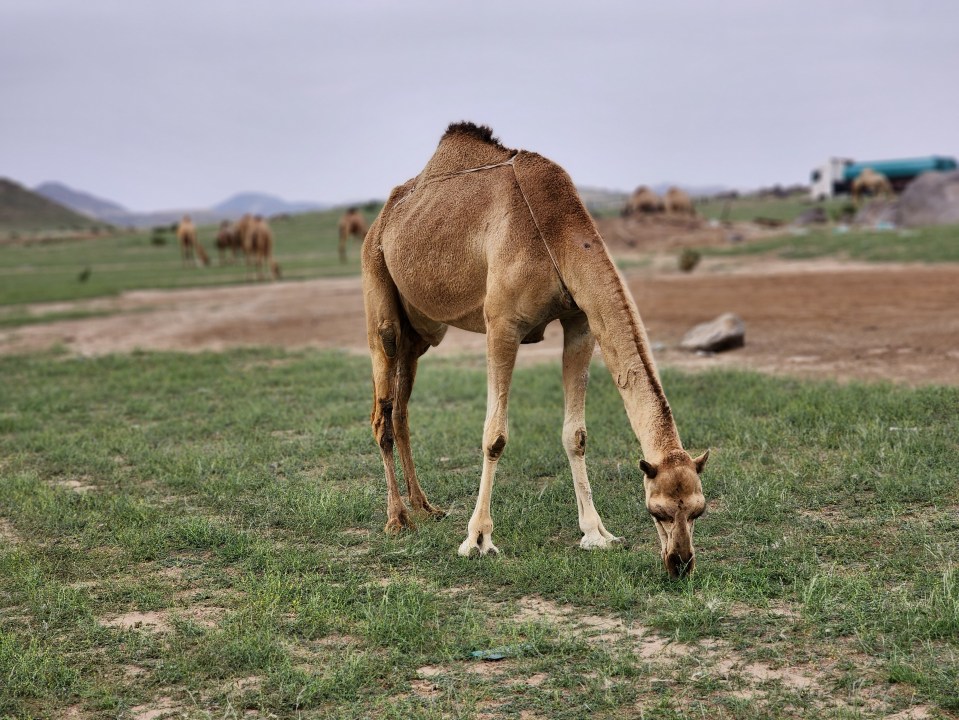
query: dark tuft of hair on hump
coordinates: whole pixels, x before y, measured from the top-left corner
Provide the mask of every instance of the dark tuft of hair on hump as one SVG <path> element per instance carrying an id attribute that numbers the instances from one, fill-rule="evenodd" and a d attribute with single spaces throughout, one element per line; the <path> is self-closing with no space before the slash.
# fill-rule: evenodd
<path id="1" fill-rule="evenodd" d="M 455 134 L 460 134 L 467 135 L 500 148 L 506 149 L 493 134 L 493 130 L 488 126 L 484 125 L 476 125 L 475 123 L 463 121 L 464 122 L 456 122 L 449 125 L 443 137 Z"/>

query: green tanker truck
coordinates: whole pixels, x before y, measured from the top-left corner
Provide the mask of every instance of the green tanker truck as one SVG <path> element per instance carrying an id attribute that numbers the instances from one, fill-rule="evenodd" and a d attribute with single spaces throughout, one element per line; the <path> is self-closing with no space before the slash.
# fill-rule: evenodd
<path id="1" fill-rule="evenodd" d="M 813 170 L 811 174 L 811 197 L 815 200 L 822 200 L 849 192 L 853 181 L 864 169 L 869 168 L 886 176 L 895 190 L 899 192 L 913 179 L 924 172 L 943 172 L 957 170 L 956 158 L 942 156 L 927 156 L 922 157 L 859 162 L 844 158 L 831 158 L 823 165 Z"/>

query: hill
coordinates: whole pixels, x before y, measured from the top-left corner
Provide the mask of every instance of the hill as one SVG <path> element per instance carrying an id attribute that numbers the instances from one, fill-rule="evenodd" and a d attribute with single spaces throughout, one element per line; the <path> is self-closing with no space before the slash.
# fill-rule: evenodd
<path id="1" fill-rule="evenodd" d="M 88 193 L 79 191 L 58 182 L 46 182 L 34 188 L 34 192 L 39 194 L 59 204 L 82 214 L 101 220 L 106 220 L 108 215 L 114 215 L 126 213 L 126 208 L 114 202 L 103 199 Z"/>
<path id="2" fill-rule="evenodd" d="M 97 222 L 41 195 L 32 191 L 13 181 L 5 178 L 0 178 L 0 230 L 9 232 L 43 230 L 78 231 L 92 228 Z"/>
<path id="3" fill-rule="evenodd" d="M 234 195 L 210 208 L 214 213 L 227 217 L 238 217 L 246 213 L 268 216 L 280 214 L 293 214 L 323 210 L 329 208 L 328 204 L 304 201 L 289 202 L 278 197 L 261 193 L 247 192 Z"/>

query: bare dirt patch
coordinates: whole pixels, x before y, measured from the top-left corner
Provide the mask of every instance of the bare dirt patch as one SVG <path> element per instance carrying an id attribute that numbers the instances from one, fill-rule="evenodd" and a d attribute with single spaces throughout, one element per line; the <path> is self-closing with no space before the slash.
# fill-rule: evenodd
<path id="1" fill-rule="evenodd" d="M 20 539 L 10 522 L 4 518 L 0 518 L 0 541 L 1 541 L 10 545 L 16 545 L 20 543 Z"/>
<path id="2" fill-rule="evenodd" d="M 155 633 L 165 633 L 171 631 L 174 621 L 178 618 L 188 620 L 202 627 L 209 628 L 215 627 L 218 620 L 225 611 L 222 607 L 197 605 L 186 608 L 168 609 L 144 612 L 134 611 L 126 613 L 110 618 L 101 619 L 100 623 L 107 627 L 124 630 L 131 630 L 135 629 Z"/>
<path id="3" fill-rule="evenodd" d="M 705 260 L 693 274 L 684 274 L 662 263 L 675 261 L 675 255 L 653 256 L 648 266 L 626 270 L 627 281 L 637 301 L 660 365 L 694 369 L 738 367 L 794 376 L 886 380 L 909 384 L 959 384 L 959 314 L 955 314 L 959 266 L 873 265 L 819 261 L 789 263 L 752 258 Z M 363 355 L 367 354 L 361 285 L 358 277 L 236 287 L 132 292 L 113 298 L 85 302 L 113 311 L 113 315 L 0 330 L 0 353 L 24 353 L 62 345 L 75 354 L 93 355 L 144 350 L 214 351 L 237 347 L 340 348 Z M 746 322 L 746 347 L 706 358 L 676 349 L 686 330 L 725 311 L 738 313 Z M 443 343 L 426 357 L 482 356 L 485 352 L 485 337 L 452 328 Z M 556 322 L 547 329 L 545 342 L 520 348 L 520 363 L 560 360 L 562 344 L 561 329 Z M 83 309 L 83 301 L 68 306 Z"/>
<path id="4" fill-rule="evenodd" d="M 97 486 L 91 483 L 85 478 L 81 479 L 64 479 L 51 481 L 49 484 L 52 486 L 71 490 L 78 494 L 83 494 L 97 490 Z"/>
<path id="5" fill-rule="evenodd" d="M 150 703 L 130 708 L 130 715 L 133 720 L 158 720 L 165 718 L 179 716 L 181 712 L 185 708 L 168 697 L 162 697 Z"/>

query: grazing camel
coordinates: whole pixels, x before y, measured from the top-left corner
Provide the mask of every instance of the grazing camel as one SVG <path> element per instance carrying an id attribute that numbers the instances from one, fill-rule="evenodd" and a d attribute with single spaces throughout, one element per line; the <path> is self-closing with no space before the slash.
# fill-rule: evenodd
<path id="1" fill-rule="evenodd" d="M 646 186 L 640 186 L 634 191 L 622 213 L 625 216 L 636 214 L 653 214 L 663 212 L 665 208 L 663 201 L 656 193 Z"/>
<path id="2" fill-rule="evenodd" d="M 227 219 L 221 222 L 216 238 L 216 246 L 219 253 L 220 264 L 223 265 L 230 261 L 230 254 L 235 261 L 242 249 L 241 244 L 241 239 L 235 226 L 231 224 Z"/>
<path id="3" fill-rule="evenodd" d="M 887 177 L 881 173 L 867 167 L 852 181 L 852 192 L 855 204 L 859 204 L 863 193 L 872 196 L 877 196 L 881 194 L 885 198 L 890 199 L 894 197 L 893 189 Z"/>
<path id="4" fill-rule="evenodd" d="M 656 369 L 640 315 L 571 179 L 562 168 L 538 154 L 504 148 L 487 127 L 462 122 L 450 125 L 422 173 L 395 189 L 367 235 L 362 248 L 362 275 L 374 390 L 371 425 L 383 459 L 387 483 L 387 533 L 413 525 L 399 490 L 393 450 L 397 448 L 413 511 L 441 517 L 444 511 L 430 504 L 417 479 L 411 450 L 407 410 L 420 355 L 441 341 L 449 325 L 487 335 L 488 392 L 479 493 L 459 554 L 499 552 L 492 541 L 491 493 L 495 471 L 508 440 L 507 403 L 519 344 L 542 341 L 547 324 L 558 319 L 564 328 L 563 372 L 565 411 L 562 440 L 572 471 L 583 548 L 603 548 L 620 539 L 608 532 L 594 506 L 586 469 L 585 399 L 590 361 L 598 341 L 645 457 L 639 464 L 644 474 L 645 500 L 661 541 L 661 556 L 671 577 L 683 576 L 694 567 L 693 526 L 706 507 L 700 479 L 709 451 L 694 459 L 684 450 Z"/>
<path id="5" fill-rule="evenodd" d="M 210 264 L 209 258 L 198 238 L 196 228 L 189 215 L 185 215 L 177 227 L 177 236 L 181 251 L 183 267 L 185 267 L 194 262 L 194 253 L 197 264 L 202 263 L 205 267 Z"/>
<path id="6" fill-rule="evenodd" d="M 272 232 L 266 220 L 258 215 L 253 218 L 251 234 L 251 251 L 256 271 L 257 279 L 264 279 L 267 273 L 274 281 L 280 278 L 280 267 L 273 257 L 273 249 L 274 241 Z"/>
<path id="7" fill-rule="evenodd" d="M 695 211 L 693 203 L 689 195 L 684 191 L 679 188 L 674 186 L 669 188 L 665 194 L 664 201 L 665 211 L 669 214 L 695 216 Z"/>
<path id="8" fill-rule="evenodd" d="M 235 224 L 234 229 L 237 235 L 237 242 L 245 257 L 247 266 L 253 264 L 254 259 L 253 242 L 254 216 L 248 213 L 242 216 Z"/>
<path id="9" fill-rule="evenodd" d="M 341 263 L 347 263 L 347 241 L 350 236 L 358 241 L 362 242 L 368 231 L 367 223 L 356 207 L 350 207 L 339 220 L 338 228 L 339 232 L 339 255 Z"/>

